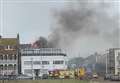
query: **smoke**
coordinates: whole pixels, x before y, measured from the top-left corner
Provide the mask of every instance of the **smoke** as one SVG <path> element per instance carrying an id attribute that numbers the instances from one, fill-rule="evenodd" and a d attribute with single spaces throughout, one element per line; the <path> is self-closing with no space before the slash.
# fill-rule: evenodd
<path id="1" fill-rule="evenodd" d="M 85 38 L 90 39 L 86 42 L 90 44 L 91 44 L 91 40 L 97 39 L 98 38 L 105 42 L 93 42 L 98 44 L 98 49 L 99 47 L 99 45 L 103 45 L 103 48 L 106 43 L 110 44 L 106 46 L 106 48 L 113 47 L 119 47 L 119 36 L 120 36 L 119 32 L 120 30 L 119 25 L 118 12 L 112 11 L 115 9 L 111 9 L 115 6 L 115 7 L 119 5 L 114 5 L 114 3 L 110 2 L 100 2 L 102 1 L 97 2 L 86 0 L 82 1 L 82 0 L 79 1 L 78 0 L 75 4 L 71 2 L 70 4 L 69 2 L 69 6 L 65 7 L 60 10 L 55 9 L 53 13 L 52 11 L 54 21 L 51 34 L 49 36 L 49 43 L 52 47 L 67 48 L 80 48 L 80 42 Z M 99 44 L 100 43 L 102 44 Z"/>
<path id="2" fill-rule="evenodd" d="M 119 17 L 119 13 L 117 9 L 118 7 L 119 9 L 119 4 L 109 1 L 109 2 L 105 0 L 101 1 L 97 0 L 98 2 L 94 2 L 95 0 L 91 1 L 92 0 L 77 0 L 75 3 L 73 1 L 67 4 L 70 4 L 61 9 L 52 11 L 53 20 L 53 24 L 51 29 L 51 33 L 48 37 L 48 39 L 44 38 L 45 37 L 40 38 L 35 42 L 39 47 L 58 48 L 67 48 L 71 50 L 70 55 L 78 56 L 78 54 L 83 57 L 83 56 L 87 56 L 97 51 L 103 51 L 109 48 L 115 48 L 120 47 L 119 43 L 120 39 L 120 32 L 119 21 L 120 21 Z M 77 54 L 74 54 L 75 53 Z"/>
<path id="3" fill-rule="evenodd" d="M 38 48 L 47 48 L 48 46 L 48 40 L 44 37 L 39 37 L 38 40 L 37 40 L 33 43 L 33 47 Z"/>

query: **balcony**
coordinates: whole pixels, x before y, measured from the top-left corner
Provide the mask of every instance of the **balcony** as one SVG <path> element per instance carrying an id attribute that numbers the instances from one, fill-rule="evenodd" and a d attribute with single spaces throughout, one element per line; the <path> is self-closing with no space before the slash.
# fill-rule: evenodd
<path id="1" fill-rule="evenodd" d="M 16 64 L 17 62 L 17 60 L 0 60 L 0 64 Z"/>

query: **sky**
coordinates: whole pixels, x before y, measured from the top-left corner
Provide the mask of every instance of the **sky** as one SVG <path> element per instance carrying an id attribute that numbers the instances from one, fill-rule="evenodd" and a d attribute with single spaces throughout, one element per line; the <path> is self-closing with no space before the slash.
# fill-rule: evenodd
<path id="1" fill-rule="evenodd" d="M 16 36 L 17 32 L 18 34 L 19 32 L 20 38 L 21 43 L 30 43 L 34 41 L 40 36 L 48 37 L 47 36 L 49 35 L 50 31 L 51 23 L 52 19 L 51 15 L 51 11 L 55 9 L 53 8 L 61 8 L 63 6 L 63 2 L 61 1 L 56 2 L 55 0 L 55 2 L 51 2 L 47 0 L 3 0 L 2 3 L 3 3 L 2 6 L 3 10 L 2 8 L 2 19 L 3 17 L 2 25 L 3 23 L 2 27 L 3 27 L 1 31 L 4 37 L 12 36 Z"/>
<path id="2" fill-rule="evenodd" d="M 0 0 L 0 26 L 0 34 L 4 37 L 16 37 L 17 33 L 19 33 L 20 37 L 20 43 L 33 43 L 38 37 L 43 36 L 47 38 L 51 33 L 52 31 L 52 29 L 50 28 L 54 27 L 54 20 L 52 14 L 53 16 L 53 11 L 57 9 L 58 10 L 59 10 L 65 7 L 65 6 L 70 7 L 74 4 L 71 4 L 70 5 L 68 0 L 59 0 L 61 1 L 55 0 Z M 72 48 L 70 51 L 75 49 L 76 51 L 75 55 L 73 54 L 74 56 L 78 56 L 80 53 L 81 57 L 83 55 L 87 56 L 99 50 L 108 48 L 113 46 L 109 43 L 105 41 L 101 38 L 102 39 L 95 37 L 84 37 L 78 38 L 74 45 L 70 45 L 67 47 Z M 113 8 L 111 13 L 108 10 L 109 15 L 113 15 L 112 13 L 118 12 L 118 9 L 120 8 Z M 63 46 L 63 48 L 67 46 L 67 44 Z M 100 1 L 98 0 L 93 0 L 96 1 Z M 116 0 L 114 1 L 118 1 L 120 0 Z M 120 5 L 120 1 L 118 4 Z M 110 0 L 105 0 L 108 1 Z M 75 4 L 77 3 L 73 3 Z"/>

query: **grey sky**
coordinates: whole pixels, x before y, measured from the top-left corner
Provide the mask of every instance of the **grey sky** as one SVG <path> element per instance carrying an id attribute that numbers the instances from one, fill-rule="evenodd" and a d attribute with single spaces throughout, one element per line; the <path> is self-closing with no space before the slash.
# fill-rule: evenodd
<path id="1" fill-rule="evenodd" d="M 27 43 L 32 42 L 37 38 L 40 36 L 44 36 L 47 37 L 50 32 L 51 22 L 52 21 L 51 18 L 51 13 L 52 9 L 57 8 L 61 8 L 63 6 L 63 2 L 51 2 L 47 0 L 43 1 L 45 0 L 3 0 L 3 13 L 2 11 L 3 15 L 3 31 L 2 29 L 3 36 L 11 36 L 15 35 L 14 36 L 18 33 L 20 34 L 20 39 L 22 43 Z"/>
<path id="2" fill-rule="evenodd" d="M 59 0 L 2 0 L 3 2 L 2 7 L 3 5 L 3 9 L 2 12 L 0 10 L 0 17 L 2 13 L 3 14 L 3 21 L 2 23 L 0 19 L 0 24 L 3 23 L 3 27 L 0 32 L 2 32 L 3 36 L 5 37 L 12 36 L 16 36 L 17 33 L 21 34 L 20 35 L 20 42 L 23 43 L 31 43 L 33 42 L 40 36 L 48 37 L 51 32 L 51 28 L 54 27 L 54 20 L 52 16 L 52 11 L 53 13 L 54 9 L 60 9 L 65 7 L 63 6 L 72 7 L 70 6 L 78 3 L 70 4 L 69 4 L 70 2 L 62 0 L 58 1 Z M 108 48 L 109 47 L 113 47 L 111 44 L 99 37 L 82 37 L 76 41 L 74 45 L 68 46 L 70 48 L 74 51 L 73 55 L 76 56 L 80 53 L 80 55 L 84 55 L 86 56 L 91 54 L 95 52 L 96 51 L 102 51 Z M 112 6 L 114 7 L 110 9 L 112 10 L 108 10 L 109 15 L 113 15 L 117 12 L 119 12 L 118 9 L 120 9 L 116 6 Z M 63 48 L 66 47 L 64 44 Z M 98 0 L 93 0 L 96 1 L 100 1 Z M 105 0 L 108 1 L 110 0 Z M 119 4 L 120 4 L 120 3 L 116 3 Z M 0 6 L 1 8 L 1 3 Z M 117 1 L 119 0 L 115 0 Z"/>

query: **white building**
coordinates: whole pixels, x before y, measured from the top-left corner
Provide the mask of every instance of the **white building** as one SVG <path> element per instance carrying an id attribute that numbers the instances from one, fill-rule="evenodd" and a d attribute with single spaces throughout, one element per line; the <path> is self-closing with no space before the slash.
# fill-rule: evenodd
<path id="1" fill-rule="evenodd" d="M 21 70 L 22 74 L 25 74 L 29 76 L 35 76 L 33 77 L 38 76 L 36 77 L 43 75 L 41 74 L 46 73 L 46 71 L 57 69 L 67 69 L 66 60 L 66 54 L 61 51 L 63 50 L 56 48 L 44 48 L 36 49 L 29 48 L 25 49 L 22 49 L 21 52 Z"/>
<path id="2" fill-rule="evenodd" d="M 116 75 L 120 74 L 120 49 L 119 49 L 115 51 L 115 75 Z"/>
<path id="3" fill-rule="evenodd" d="M 19 57 L 19 33 L 16 38 L 4 38 L 0 36 L 0 77 L 3 76 L 9 76 L 7 75 L 11 76 L 14 76 L 18 74 L 19 72 L 19 60 L 20 62 Z"/>
<path id="4" fill-rule="evenodd" d="M 112 48 L 108 50 L 107 56 L 106 60 L 107 58 L 106 65 L 106 73 L 111 74 L 117 75 L 120 74 L 120 48 Z"/>

